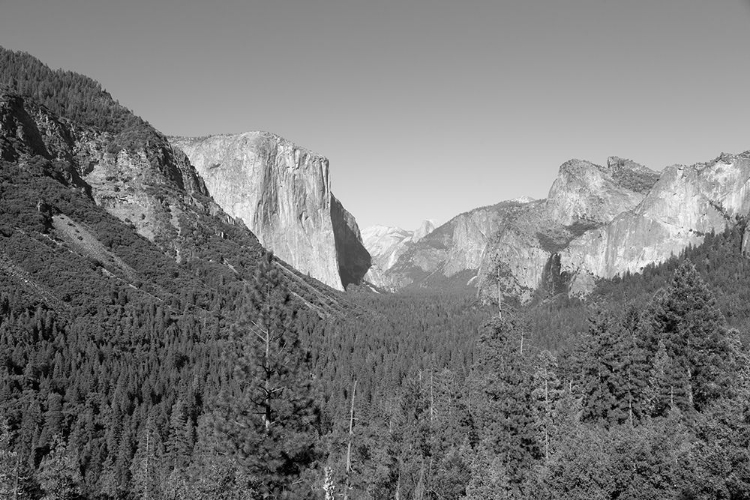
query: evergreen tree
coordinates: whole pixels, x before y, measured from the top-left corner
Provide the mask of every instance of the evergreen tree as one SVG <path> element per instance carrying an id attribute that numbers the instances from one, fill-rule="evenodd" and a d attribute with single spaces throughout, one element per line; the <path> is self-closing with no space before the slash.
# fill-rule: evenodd
<path id="1" fill-rule="evenodd" d="M 139 434 L 138 446 L 130 468 L 132 477 L 132 484 L 135 497 L 140 500 L 156 500 L 161 498 L 161 486 L 164 479 L 164 451 L 162 441 L 154 422 L 153 417 L 149 415 L 143 425 Z"/>
<path id="2" fill-rule="evenodd" d="M 319 410 L 314 398 L 311 361 L 308 352 L 300 343 L 295 307 L 271 255 L 269 252 L 260 262 L 251 288 L 245 295 L 244 313 L 233 329 L 233 362 L 235 366 L 231 390 L 227 390 L 218 406 L 217 425 L 225 446 L 245 464 L 265 497 L 291 496 L 293 483 L 317 458 L 316 443 L 319 419 Z M 307 495 L 305 491 L 297 491 L 296 495 Z"/>
<path id="3" fill-rule="evenodd" d="M 12 451 L 11 442 L 12 435 L 8 423 L 4 420 L 0 422 L 0 500 L 11 500 L 21 498 L 22 488 L 25 483 L 22 472 L 22 466 L 19 454 Z"/>
<path id="4" fill-rule="evenodd" d="M 717 307 L 715 298 L 692 263 L 686 260 L 675 271 L 671 284 L 652 304 L 652 316 L 654 335 L 663 342 L 667 353 L 677 368 L 683 381 L 680 385 L 685 387 L 685 399 L 678 399 L 677 403 L 680 408 L 701 410 L 709 403 L 727 393 L 731 384 L 731 374 L 735 367 L 734 352 L 729 342 L 725 319 Z"/>
<path id="5" fill-rule="evenodd" d="M 42 500 L 74 500 L 80 498 L 82 481 L 81 475 L 75 449 L 69 449 L 59 436 L 54 436 L 51 451 L 42 461 L 37 473 L 37 479 L 42 490 L 45 494 Z"/>
<path id="6" fill-rule="evenodd" d="M 544 350 L 539 353 L 536 360 L 533 381 L 532 399 L 534 403 L 535 415 L 535 423 L 539 437 L 539 441 L 544 451 L 545 461 L 549 460 L 550 452 L 550 443 L 551 437 L 555 432 L 558 422 L 558 405 L 563 395 L 562 385 L 556 374 L 557 370 L 557 359 L 548 351 Z"/>
<path id="7" fill-rule="evenodd" d="M 598 309 L 589 319 L 588 340 L 586 344 L 587 349 L 583 361 L 583 410 L 582 419 L 586 422 L 619 423 L 627 417 L 622 412 L 617 398 L 621 380 L 620 380 L 622 360 L 616 330 L 616 324 L 610 313 Z"/>
<path id="8" fill-rule="evenodd" d="M 501 464 L 510 489 L 520 494 L 526 476 L 537 459 L 542 457 L 535 421 L 534 406 L 532 399 L 532 380 L 529 363 L 522 351 L 522 340 L 525 336 L 524 328 L 520 321 L 508 314 L 501 318 L 494 319 L 486 328 L 480 340 L 477 363 L 471 375 L 472 395 L 471 407 L 481 432 L 481 444 L 493 458 L 489 462 Z M 472 467 L 472 478 L 485 472 Z"/>

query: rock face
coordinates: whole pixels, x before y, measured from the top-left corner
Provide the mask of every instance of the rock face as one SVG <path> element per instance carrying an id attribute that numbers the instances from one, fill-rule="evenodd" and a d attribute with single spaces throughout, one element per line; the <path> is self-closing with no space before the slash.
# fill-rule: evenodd
<path id="1" fill-rule="evenodd" d="M 297 269 L 337 289 L 344 289 L 348 284 L 360 281 L 370 267 L 370 258 L 362 243 L 356 222 L 331 193 L 328 160 L 273 134 L 261 132 L 250 132 L 237 135 L 220 135 L 203 138 L 170 138 L 171 144 L 185 152 L 206 183 L 208 190 L 219 205 L 231 216 L 241 219 L 258 237 L 263 245 Z"/>
<path id="2" fill-rule="evenodd" d="M 688 246 L 702 243 L 706 232 L 721 231 L 738 216 L 746 216 L 750 210 L 750 152 L 737 155 L 723 155 L 710 162 L 687 166 L 672 166 L 665 169 L 657 182 L 638 206 L 618 216 L 607 225 L 588 232 L 573 240 L 561 254 L 562 270 L 574 276 L 573 285 L 580 280 L 590 280 L 591 276 L 610 278 L 624 272 L 640 272 L 647 264 L 660 262 Z"/>
<path id="3" fill-rule="evenodd" d="M 462 214 L 401 254 L 385 273 L 383 279 L 394 287 L 442 285 L 436 277 L 451 277 L 462 271 L 476 272 L 480 296 L 490 301 L 497 300 L 498 293 L 527 300 L 538 292 L 554 294 L 566 291 L 573 295 L 584 295 L 590 291 L 598 278 L 610 278 L 625 272 L 639 272 L 648 264 L 661 262 L 690 245 L 700 244 L 708 232 L 722 230 L 736 221 L 746 224 L 750 205 L 750 152 L 737 155 L 722 155 L 713 161 L 689 166 L 671 166 L 659 174 L 629 160 L 611 156 L 604 167 L 579 159 L 563 164 L 546 200 L 514 205 L 508 202 Z M 749 237 L 743 240 L 743 252 L 750 253 Z"/>
<path id="4" fill-rule="evenodd" d="M 55 116 L 45 108 L 11 93 L 0 94 L 0 156 L 7 161 L 22 162 L 35 155 L 52 160 L 65 160 L 73 169 L 64 173 L 72 185 L 77 185 L 88 193 L 96 203 L 121 220 L 133 225 L 139 234 L 156 244 L 179 262 L 193 244 L 187 236 L 201 214 L 216 215 L 234 223 L 208 195 L 205 185 L 184 154 L 173 149 L 162 135 L 151 129 L 143 129 L 147 137 L 141 141 L 126 141 L 121 137 L 79 125 Z"/>
<path id="5" fill-rule="evenodd" d="M 528 300 L 541 286 L 551 293 L 559 293 L 563 288 L 561 254 L 571 243 L 591 231 L 605 226 L 620 215 L 637 208 L 658 178 L 658 174 L 632 161 L 612 156 L 604 167 L 577 159 L 563 164 L 546 200 L 519 199 L 477 209 L 458 216 L 435 230 L 419 242 L 403 246 L 408 234 L 392 230 L 379 237 L 390 238 L 397 252 L 383 251 L 372 245 L 372 253 L 389 257 L 386 261 L 376 261 L 374 268 L 381 272 L 377 275 L 371 271 L 372 280 L 381 286 L 394 289 L 417 286 L 478 286 L 480 295 L 488 300 L 497 300 L 498 293 Z M 584 281 L 578 281 L 579 286 L 585 285 Z"/>
<path id="6" fill-rule="evenodd" d="M 657 178 L 656 174 L 633 162 L 613 157 L 608 160 L 607 167 L 602 167 L 586 161 L 572 160 L 562 165 L 557 178 L 550 189 L 547 201 L 547 209 L 551 219 L 563 225 L 569 225 L 579 221 L 585 221 L 597 224 L 609 222 L 622 212 L 634 208 L 644 197 L 643 187 L 646 183 L 633 183 L 628 181 L 639 173 L 655 182 Z"/>
<path id="7" fill-rule="evenodd" d="M 545 202 L 536 205 L 530 204 L 528 210 L 491 238 L 486 250 L 479 274 L 480 295 L 496 300 L 498 288 L 507 295 L 519 297 L 523 301 L 530 299 L 537 289 L 543 288 L 551 294 L 562 292 L 561 254 L 574 240 L 589 231 L 604 226 L 621 214 L 637 207 L 658 177 L 657 173 L 630 160 L 610 156 L 605 167 L 587 161 L 571 160 L 562 165 Z M 577 286 L 589 286 L 593 283 L 580 281 Z"/>
<path id="8" fill-rule="evenodd" d="M 408 231 L 397 227 L 379 226 L 372 226 L 362 230 L 363 243 L 372 258 L 372 265 L 364 279 L 378 286 L 388 288 L 386 274 L 389 269 L 395 264 L 400 256 L 413 244 L 423 239 L 435 229 L 434 222 L 430 220 L 425 220 L 416 231 Z"/>
<path id="9" fill-rule="evenodd" d="M 374 267 L 375 271 L 386 268 L 378 274 L 372 272 L 369 277 L 374 284 L 387 289 L 398 289 L 408 287 L 467 287 L 476 276 L 481 264 L 485 248 L 490 238 L 510 221 L 526 210 L 529 204 L 524 201 L 508 201 L 492 206 L 479 208 L 457 216 L 416 241 L 412 238 L 407 245 L 401 246 L 399 252 L 389 255 L 389 264 L 378 264 Z M 392 237 L 396 239 L 402 237 L 395 231 Z"/>

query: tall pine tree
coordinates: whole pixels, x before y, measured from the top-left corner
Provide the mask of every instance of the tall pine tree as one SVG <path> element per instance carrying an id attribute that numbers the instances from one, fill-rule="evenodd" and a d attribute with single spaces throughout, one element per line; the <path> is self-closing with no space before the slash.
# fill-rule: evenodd
<path id="1" fill-rule="evenodd" d="M 261 259 L 252 284 L 246 292 L 241 319 L 232 329 L 231 360 L 235 366 L 230 388 L 226 390 L 217 408 L 217 427 L 227 449 L 237 456 L 254 479 L 255 487 L 267 498 L 299 497 L 311 494 L 310 486 L 299 481 L 305 470 L 316 462 L 320 411 L 315 398 L 310 355 L 300 343 L 296 308 L 275 264 L 272 254 L 268 253 Z"/>

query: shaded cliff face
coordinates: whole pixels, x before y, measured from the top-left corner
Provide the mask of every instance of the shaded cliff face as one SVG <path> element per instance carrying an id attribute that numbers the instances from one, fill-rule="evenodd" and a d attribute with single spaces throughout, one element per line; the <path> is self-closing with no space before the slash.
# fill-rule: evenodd
<path id="1" fill-rule="evenodd" d="M 619 215 L 637 207 L 658 177 L 657 173 L 630 160 L 610 156 L 605 167 L 587 161 L 571 160 L 562 165 L 545 202 L 538 204 L 530 204 L 529 209 L 492 237 L 487 246 L 479 273 L 479 294 L 487 299 L 497 300 L 498 287 L 506 295 L 518 297 L 523 301 L 529 300 L 537 289 L 544 285 L 552 293 L 559 292 L 560 255 L 572 242 L 588 231 L 604 226 Z"/>
<path id="2" fill-rule="evenodd" d="M 206 186 L 216 202 L 229 214 L 243 220 L 258 237 L 263 245 L 297 269 L 337 289 L 342 289 L 350 283 L 359 282 L 369 267 L 369 255 L 362 245 L 356 221 L 331 194 L 328 160 L 273 134 L 261 132 L 250 132 L 237 135 L 220 135 L 203 138 L 170 138 L 171 143 L 185 153 L 206 182 Z"/>
<path id="3" fill-rule="evenodd" d="M 526 210 L 527 203 L 520 201 L 507 201 L 493 206 L 480 208 L 459 215 L 414 242 L 413 235 L 419 236 L 419 231 L 406 236 L 395 254 L 387 254 L 387 261 L 374 266 L 367 278 L 380 287 L 393 290 L 407 287 L 464 287 L 471 286 L 481 264 L 483 254 L 490 237 L 502 228 L 507 222 Z M 398 234 L 393 232 L 393 238 L 397 240 Z"/>
<path id="4" fill-rule="evenodd" d="M 435 229 L 434 223 L 430 220 L 425 220 L 416 231 L 410 231 L 395 227 L 381 226 L 372 226 L 362 230 L 363 244 L 372 257 L 372 265 L 364 279 L 383 288 L 390 288 L 387 284 L 387 278 L 386 274 L 396 263 L 401 255 L 415 243 L 423 239 Z"/>
<path id="5" fill-rule="evenodd" d="M 609 278 L 624 272 L 640 272 L 647 264 L 660 262 L 688 246 L 702 243 L 706 233 L 723 229 L 738 216 L 746 216 L 750 210 L 750 151 L 739 155 L 723 155 L 713 161 L 689 166 L 675 166 L 667 167 L 649 193 L 636 208 L 620 215 L 607 225 L 584 234 L 574 240 L 561 254 L 562 269 L 573 276 L 573 292 L 584 293 L 587 288 L 583 283 L 591 282 L 593 276 Z"/>
<path id="6" fill-rule="evenodd" d="M 547 209 L 551 219 L 563 225 L 570 225 L 577 221 L 586 221 L 599 224 L 608 222 L 624 211 L 632 209 L 640 203 L 645 195 L 643 188 L 649 184 L 641 181 L 640 177 L 650 178 L 653 185 L 658 175 L 631 161 L 612 157 L 605 168 L 586 161 L 574 160 L 567 162 L 560 167 L 559 173 L 550 190 L 547 200 Z"/>
<path id="7" fill-rule="evenodd" d="M 18 162 L 36 155 L 52 160 L 61 160 L 73 167 L 66 174 L 73 185 L 77 185 L 91 196 L 95 202 L 117 218 L 132 225 L 140 235 L 157 244 L 159 248 L 179 262 L 194 244 L 187 236 L 196 223 L 196 217 L 200 214 L 216 215 L 228 222 L 233 223 L 209 197 L 205 185 L 184 155 L 170 146 L 165 137 L 152 129 L 143 129 L 138 140 L 123 134 L 115 135 L 79 125 L 54 115 L 45 108 L 14 94 L 5 94 L 0 97 L 0 154 L 4 160 Z"/>
<path id="8" fill-rule="evenodd" d="M 389 290 L 417 286 L 478 286 L 480 295 L 488 300 L 497 300 L 498 288 L 502 294 L 520 297 L 522 301 L 530 299 L 538 287 L 545 282 L 554 283 L 553 290 L 559 285 L 559 277 L 549 276 L 550 271 L 560 273 L 559 254 L 572 241 L 588 231 L 608 223 L 618 215 L 637 206 L 658 177 L 656 173 L 629 160 L 611 157 L 605 167 L 578 160 L 572 160 L 563 164 L 546 200 L 517 199 L 477 209 L 458 216 L 430 233 L 419 242 L 406 244 L 407 235 L 395 231 L 379 236 L 392 239 L 391 246 L 385 244 L 382 250 L 370 243 L 371 253 L 378 255 L 368 277 L 374 283 Z"/>

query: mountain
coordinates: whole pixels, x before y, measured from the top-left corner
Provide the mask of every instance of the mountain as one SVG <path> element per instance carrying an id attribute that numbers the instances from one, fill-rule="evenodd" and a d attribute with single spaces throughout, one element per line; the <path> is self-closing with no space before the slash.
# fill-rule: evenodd
<path id="1" fill-rule="evenodd" d="M 210 196 L 203 180 L 184 154 L 170 145 L 165 136 L 118 103 L 93 80 L 75 73 L 50 69 L 31 55 L 0 49 L 0 156 L 9 171 L 13 169 L 58 182 L 47 188 L 27 186 L 24 196 L 37 205 L 36 210 L 43 218 L 43 225 L 33 229 L 9 222 L 6 232 L 34 237 L 37 232 L 76 254 L 97 262 L 105 275 L 115 276 L 138 289 L 144 287 L 157 296 L 155 290 L 179 290 L 164 284 L 172 281 L 167 275 L 193 276 L 190 287 L 204 288 L 207 292 L 223 283 L 246 279 L 253 275 L 256 261 L 264 250 L 253 233 L 239 220 L 227 214 Z M 330 289 L 298 273 L 283 261 L 277 260 L 296 296 L 322 315 L 335 310 L 340 299 Z M 15 273 L 45 289 L 17 260 L 25 257 L 0 245 L 6 263 Z M 101 230 L 90 218 L 101 219 L 101 209 L 111 217 Z M 131 253 L 137 246 L 146 259 L 141 263 Z M 64 193 L 69 191 L 77 194 L 74 209 Z M 150 250 L 133 242 L 133 237 L 141 237 Z M 7 187 L 5 197 L 16 195 Z M 155 251 L 171 262 L 153 256 Z M 60 295 L 53 290 L 46 297 Z"/>
<path id="2" fill-rule="evenodd" d="M 745 218 L 750 210 L 750 151 L 740 154 L 723 154 L 711 161 L 688 166 L 676 165 L 665 168 L 658 180 L 638 206 L 619 215 L 606 225 L 587 232 L 570 242 L 569 246 L 560 253 L 561 270 L 571 276 L 573 289 L 579 289 L 596 277 L 610 278 L 626 272 L 639 272 L 648 264 L 661 262 L 690 245 L 695 246 L 703 242 L 706 234 L 722 232 L 739 218 Z"/>
<path id="3" fill-rule="evenodd" d="M 502 293 L 528 300 L 545 281 L 555 281 L 560 288 L 560 252 L 576 239 L 588 231 L 606 225 L 620 214 L 633 209 L 641 203 L 658 177 L 657 173 L 630 160 L 612 156 L 604 166 L 581 160 L 572 160 L 563 164 L 546 200 L 517 199 L 470 211 L 454 218 L 399 254 L 394 262 L 373 282 L 385 288 L 478 286 L 482 297 L 496 301 L 499 286 Z"/>
<path id="4" fill-rule="evenodd" d="M 309 275 L 336 289 L 343 290 L 347 285 L 361 281 L 370 266 L 370 257 L 363 245 L 356 221 L 334 196 L 330 188 L 329 163 L 326 158 L 296 145 L 274 134 L 263 132 L 250 132 L 236 135 L 218 135 L 200 138 L 171 137 L 170 141 L 173 146 L 185 152 L 205 182 L 209 192 L 220 206 L 230 215 L 242 220 L 267 248 L 300 271 Z"/>
<path id="5" fill-rule="evenodd" d="M 563 291 L 580 296 L 589 294 L 597 280 L 640 271 L 649 264 L 662 262 L 689 246 L 701 244 L 707 234 L 722 231 L 747 215 L 750 208 L 748 185 L 750 181 L 750 152 L 737 155 L 723 154 L 712 161 L 688 166 L 677 165 L 665 168 L 660 175 L 631 161 L 614 157 L 609 159 L 606 167 L 599 167 L 588 162 L 574 161 L 563 165 L 545 203 L 545 217 L 548 227 L 531 235 L 533 228 L 521 229 L 510 227 L 494 235 L 487 248 L 480 272 L 480 296 L 496 298 L 499 280 L 500 289 L 527 300 L 536 292 L 555 294 Z M 498 274 L 498 267 L 508 272 Z"/>
<path id="6" fill-rule="evenodd" d="M 523 302 L 529 300 L 540 287 L 551 293 L 559 293 L 567 284 L 565 278 L 560 276 L 559 254 L 574 240 L 587 231 L 604 226 L 619 214 L 635 208 L 659 177 L 657 173 L 633 161 L 617 157 L 610 157 L 604 166 L 581 160 L 570 160 L 562 165 L 546 199 L 533 206 L 514 221 L 490 237 L 480 266 L 478 283 L 480 295 L 495 300 L 499 289 L 508 295 L 520 297 Z"/>
<path id="7" fill-rule="evenodd" d="M 506 201 L 493 206 L 479 208 L 459 215 L 434 230 L 419 240 L 403 246 L 394 263 L 379 275 L 371 272 L 373 283 L 386 289 L 419 288 L 429 287 L 444 288 L 465 288 L 476 275 L 489 237 L 494 234 L 536 202 L 530 203 L 523 201 Z"/>
<path id="8" fill-rule="evenodd" d="M 386 287 L 385 274 L 396 262 L 399 256 L 403 253 L 413 244 L 421 240 L 435 229 L 434 222 L 430 220 L 424 220 L 418 229 L 410 231 L 395 227 L 381 226 L 371 226 L 362 231 L 363 244 L 368 251 L 372 258 L 372 264 L 366 276 L 368 281 L 381 287 Z"/>

